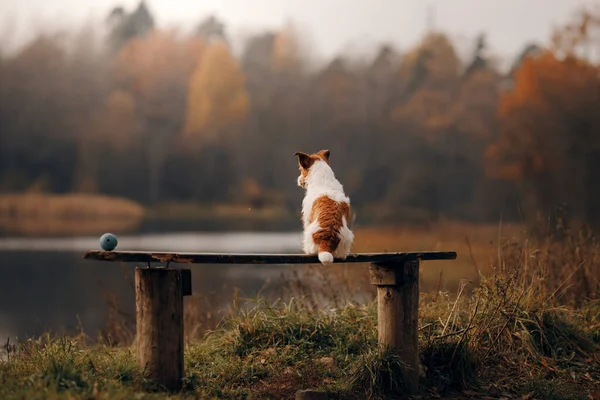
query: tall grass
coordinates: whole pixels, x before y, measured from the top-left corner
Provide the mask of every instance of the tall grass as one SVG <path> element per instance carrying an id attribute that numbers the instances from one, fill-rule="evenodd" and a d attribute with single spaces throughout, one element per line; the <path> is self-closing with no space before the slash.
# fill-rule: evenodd
<path id="1" fill-rule="evenodd" d="M 596 240 L 578 232 L 568 236 L 537 239 L 526 237 L 518 241 L 498 241 L 487 272 L 477 276 L 477 280 L 462 279 L 454 291 L 435 290 L 420 294 L 419 342 L 422 366 L 422 398 L 504 396 L 509 398 L 548 399 L 589 399 L 600 384 L 600 300 L 596 299 L 598 272 Z M 186 378 L 183 396 L 198 398 L 292 398 L 297 389 L 315 388 L 327 391 L 332 399 L 380 399 L 402 397 L 401 360 L 393 354 L 380 355 L 377 350 L 376 307 L 371 289 L 356 293 L 367 278 L 365 269 L 325 268 L 312 266 L 294 278 L 270 301 L 264 297 L 243 302 L 236 296 L 226 314 L 215 313 L 210 298 L 197 296 L 186 303 Z M 67 393 L 84 397 L 140 398 L 159 395 L 136 367 L 130 345 L 131 337 L 124 336 L 118 347 L 107 345 L 105 337 L 90 347 L 83 339 L 49 338 L 21 343 L 10 351 L 10 360 L 0 362 L 0 398 L 24 397 L 42 392 L 58 397 Z"/>
<path id="2" fill-rule="evenodd" d="M 144 208 L 136 202 L 123 198 L 89 194 L 67 194 L 63 195 L 32 193 L 8 194 L 0 196 L 0 215 L 4 218 L 51 218 L 76 219 L 129 218 L 141 218 L 144 213 Z"/>
<path id="3" fill-rule="evenodd" d="M 77 235 L 94 233 L 106 231 L 129 231 L 136 228 L 144 215 L 145 211 L 143 206 L 129 199 L 89 194 L 68 194 L 62 195 L 38 193 L 29 193 L 0 195 L 0 229 L 12 234 L 41 235 Z"/>

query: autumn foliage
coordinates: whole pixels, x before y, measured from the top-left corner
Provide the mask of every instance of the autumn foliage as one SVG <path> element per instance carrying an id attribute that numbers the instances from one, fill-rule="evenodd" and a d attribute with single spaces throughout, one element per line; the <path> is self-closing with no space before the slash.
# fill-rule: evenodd
<path id="1" fill-rule="evenodd" d="M 441 218 L 476 220 L 518 219 L 548 216 L 566 205 L 573 219 L 600 224 L 599 72 L 590 33 L 600 20 L 598 12 L 582 10 L 569 25 L 556 30 L 548 46 L 529 46 L 508 70 L 502 69 L 486 49 L 485 36 L 474 38 L 471 55 L 461 58 L 451 38 L 440 32 L 429 32 L 419 43 L 403 52 L 382 44 L 373 58 L 353 58 L 342 54 L 321 64 L 316 62 L 300 31 L 293 24 L 249 37 L 239 53 L 234 51 L 225 26 L 214 17 L 203 19 L 192 34 L 157 28 L 145 3 L 130 12 L 117 7 L 108 18 L 108 35 L 100 37 L 91 25 L 69 35 L 42 35 L 14 52 L 0 54 L 0 194 L 35 189 L 54 193 L 89 192 L 126 197 L 148 204 L 177 201 L 205 203 L 250 203 L 257 207 L 289 205 L 290 210 L 298 211 L 300 194 L 295 184 L 297 169 L 292 153 L 330 148 L 333 167 L 352 199 L 359 220 L 384 222 L 431 221 Z"/>
<path id="2" fill-rule="evenodd" d="M 208 141 L 225 140 L 222 136 L 224 128 L 242 125 L 247 113 L 249 101 L 245 86 L 244 76 L 237 61 L 231 54 L 226 44 L 221 42 L 209 45 L 206 49 L 202 58 L 197 64 L 189 80 L 186 119 L 184 133 L 188 135 L 204 135 L 203 139 Z"/>

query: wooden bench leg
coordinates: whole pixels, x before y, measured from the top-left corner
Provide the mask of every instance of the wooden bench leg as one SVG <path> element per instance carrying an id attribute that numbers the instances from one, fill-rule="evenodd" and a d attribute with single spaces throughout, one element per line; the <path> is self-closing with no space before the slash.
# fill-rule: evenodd
<path id="1" fill-rule="evenodd" d="M 403 377 L 407 391 L 414 393 L 418 392 L 419 382 L 418 320 L 419 284 L 419 260 L 395 264 L 372 264 L 370 268 L 371 283 L 377 287 L 378 309 L 378 340 L 380 353 L 391 350 L 399 354 L 406 367 L 403 371 Z"/>
<path id="2" fill-rule="evenodd" d="M 170 391 L 177 391 L 181 389 L 184 376 L 183 351 L 184 347 L 183 334 L 183 295 L 191 295 L 191 270 L 165 268 L 135 268 L 136 332 L 136 350 L 138 364 L 145 370 L 146 376 Z"/>

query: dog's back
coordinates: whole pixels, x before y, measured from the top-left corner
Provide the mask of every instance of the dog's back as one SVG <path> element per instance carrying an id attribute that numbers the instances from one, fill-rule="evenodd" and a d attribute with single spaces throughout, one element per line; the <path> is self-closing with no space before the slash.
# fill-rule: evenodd
<path id="1" fill-rule="evenodd" d="M 311 221 L 316 221 L 318 228 L 312 235 L 313 241 L 318 250 L 319 260 L 323 263 L 333 262 L 335 253 L 339 258 L 345 258 L 344 250 L 347 240 L 347 231 L 349 231 L 347 224 L 350 218 L 350 205 L 346 202 L 333 200 L 327 196 L 320 196 L 313 203 L 311 213 Z M 337 250 L 340 246 L 341 243 L 342 247 L 340 257 Z M 343 244 L 342 242 L 343 237 L 345 239 Z"/>
<path id="2" fill-rule="evenodd" d="M 312 155 L 298 153 L 301 173 L 297 183 L 306 189 L 306 195 L 303 201 L 303 222 L 304 226 L 303 239 L 303 248 L 306 254 L 318 254 L 319 259 L 323 264 L 333 262 L 334 258 L 345 259 L 350 251 L 354 236 L 348 226 L 350 215 L 350 201 L 343 191 L 343 187 L 336 179 L 328 163 L 329 151 L 323 150 Z"/>

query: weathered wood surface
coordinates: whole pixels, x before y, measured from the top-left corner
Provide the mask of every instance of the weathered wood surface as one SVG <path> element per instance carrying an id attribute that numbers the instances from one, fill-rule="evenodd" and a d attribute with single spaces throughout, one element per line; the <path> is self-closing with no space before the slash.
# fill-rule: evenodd
<path id="1" fill-rule="evenodd" d="M 371 264 L 369 270 L 370 272 L 371 284 L 377 286 L 383 286 L 390 285 L 392 286 L 397 284 L 396 270 L 395 265 L 383 266 L 375 264 Z M 399 263 L 399 265 L 403 265 L 403 263 Z"/>
<path id="2" fill-rule="evenodd" d="M 152 252 L 134 251 L 109 251 L 89 250 L 84 255 L 85 259 L 104 261 L 127 262 L 157 262 L 211 264 L 316 264 L 320 263 L 317 256 L 310 256 L 302 254 L 233 254 L 199 253 Z M 421 260 L 450 260 L 456 258 L 456 252 L 404 252 L 402 253 L 361 253 L 348 255 L 346 260 L 335 260 L 335 263 L 375 263 L 379 264 L 394 263 L 402 263 L 406 261 Z"/>
<path id="3" fill-rule="evenodd" d="M 371 265 L 370 271 L 371 275 L 371 283 L 377 287 L 378 317 L 378 343 L 380 352 L 392 351 L 399 355 L 406 366 L 403 371 L 403 376 L 406 389 L 411 393 L 415 393 L 418 389 L 419 383 L 418 321 L 419 285 L 419 260 L 411 260 L 393 265 Z"/>
<path id="4" fill-rule="evenodd" d="M 159 268 L 135 268 L 136 334 L 136 349 L 138 365 L 145 370 L 146 376 L 166 389 L 172 391 L 177 391 L 181 389 L 184 375 L 183 306 L 184 274 L 181 269 Z"/>

